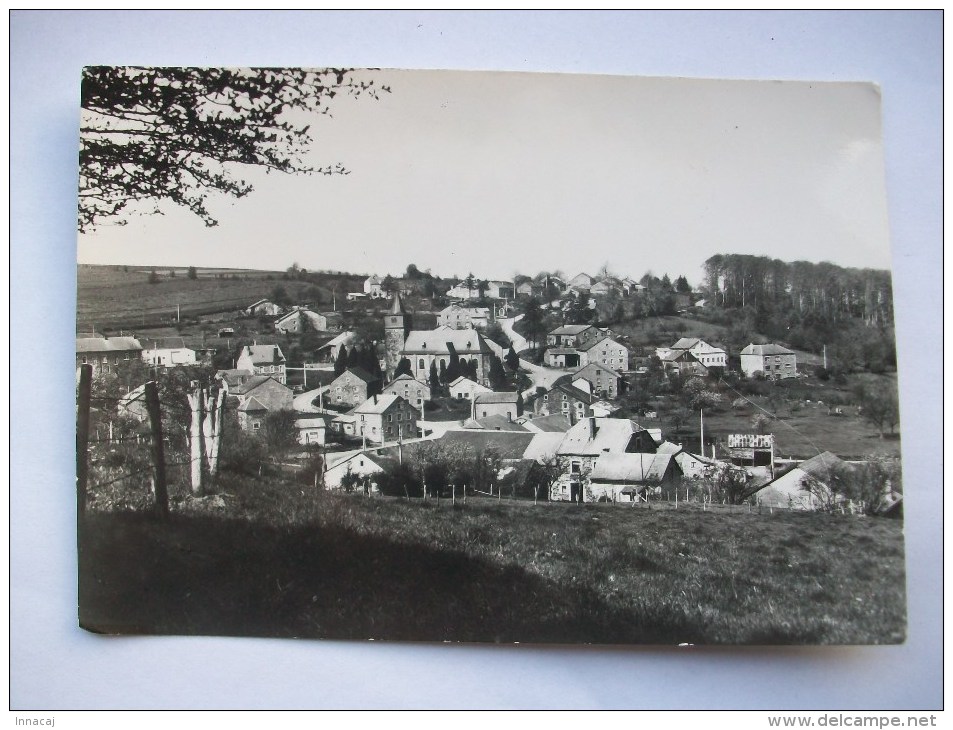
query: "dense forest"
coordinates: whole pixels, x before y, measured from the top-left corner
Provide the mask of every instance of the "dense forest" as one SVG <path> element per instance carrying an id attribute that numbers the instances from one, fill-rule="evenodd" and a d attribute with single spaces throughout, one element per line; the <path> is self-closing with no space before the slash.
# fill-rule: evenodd
<path id="1" fill-rule="evenodd" d="M 729 318 L 737 327 L 785 342 L 794 347 L 818 353 L 826 346 L 830 369 L 847 371 L 862 368 L 878 372 L 896 367 L 891 278 L 888 270 L 844 268 L 828 262 L 814 263 L 803 261 L 787 262 L 766 257 L 732 254 L 711 256 L 705 263 L 705 289 L 713 316 L 732 311 L 745 313 L 741 321 L 735 315 Z M 737 332 L 741 340 L 747 332 Z"/>

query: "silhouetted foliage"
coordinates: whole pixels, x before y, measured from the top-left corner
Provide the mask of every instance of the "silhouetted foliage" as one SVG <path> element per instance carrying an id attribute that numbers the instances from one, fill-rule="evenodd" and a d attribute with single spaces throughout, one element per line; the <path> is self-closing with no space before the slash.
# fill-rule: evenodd
<path id="1" fill-rule="evenodd" d="M 353 71 L 344 69 L 309 70 L 284 68 L 252 69 L 93 66 L 84 68 L 81 95 L 82 117 L 79 162 L 80 170 L 78 224 L 81 232 L 105 222 L 127 222 L 119 217 L 143 201 L 152 206 L 151 212 L 158 212 L 161 201 L 171 201 L 190 210 L 211 227 L 218 223 L 205 205 L 211 190 L 240 198 L 253 191 L 250 184 L 233 173 L 249 165 L 286 173 L 347 174 L 340 162 L 315 169 L 305 162 L 310 143 L 311 118 L 328 114 L 330 100 L 340 93 L 377 98 L 378 92 L 390 90 L 356 78 Z"/>

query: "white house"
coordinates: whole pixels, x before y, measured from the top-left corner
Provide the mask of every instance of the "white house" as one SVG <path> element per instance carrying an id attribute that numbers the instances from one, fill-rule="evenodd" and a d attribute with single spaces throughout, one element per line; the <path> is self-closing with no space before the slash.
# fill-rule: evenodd
<path id="1" fill-rule="evenodd" d="M 141 355 L 143 362 L 151 366 L 169 367 L 195 365 L 197 362 L 196 352 L 190 348 L 157 348 L 143 349 Z"/>
<path id="2" fill-rule="evenodd" d="M 452 398 L 459 399 L 473 399 L 475 395 L 484 394 L 493 392 L 491 389 L 472 380 L 463 376 L 460 376 L 449 384 L 450 393 Z"/>
<path id="3" fill-rule="evenodd" d="M 266 375 L 272 377 L 284 386 L 286 382 L 286 359 L 278 345 L 256 345 L 244 346 L 236 362 L 236 369 L 248 370 L 257 375 Z"/>
<path id="4" fill-rule="evenodd" d="M 589 475 L 588 488 L 583 491 L 583 501 L 636 501 L 647 492 L 673 482 L 681 475 L 681 471 L 672 454 L 664 453 L 609 453 L 600 458 Z"/>
<path id="5" fill-rule="evenodd" d="M 281 307 L 277 304 L 265 299 L 261 299 L 248 307 L 245 311 L 248 315 L 271 316 L 275 316 L 280 313 Z"/>
<path id="6" fill-rule="evenodd" d="M 327 423 L 324 416 L 317 414 L 298 414 L 295 420 L 295 424 L 298 430 L 298 442 L 302 445 L 308 445 L 313 444 L 322 445 L 326 444 Z"/>
<path id="7" fill-rule="evenodd" d="M 356 452 L 346 452 L 327 455 L 326 467 L 323 478 L 325 488 L 329 490 L 343 490 L 342 480 L 348 475 L 373 477 L 385 471 L 386 459 L 377 455 L 362 451 Z M 369 491 L 374 492 L 378 491 L 375 486 L 370 486 Z"/>
<path id="8" fill-rule="evenodd" d="M 447 291 L 446 296 L 452 299 L 463 300 L 476 299 L 480 298 L 480 290 L 475 286 L 469 289 L 464 282 L 456 285 Z"/>
<path id="9" fill-rule="evenodd" d="M 657 348 L 656 353 L 660 359 L 671 357 L 678 353 L 689 351 L 705 368 L 716 367 L 727 368 L 728 358 L 726 351 L 722 348 L 713 346 L 698 338 L 681 338 L 669 348 Z"/>
<path id="10" fill-rule="evenodd" d="M 363 293 L 370 298 L 385 298 L 386 294 L 382 288 L 382 280 L 375 275 L 371 275 L 363 282 Z"/>
<path id="11" fill-rule="evenodd" d="M 755 495 L 758 504 L 769 507 L 802 510 L 814 510 L 821 504 L 820 496 L 825 496 L 830 489 L 829 485 L 839 470 L 848 469 L 849 465 L 828 450 L 803 462 L 784 474 L 766 483 Z"/>
<path id="12" fill-rule="evenodd" d="M 452 304 L 438 313 L 437 320 L 439 326 L 444 326 L 454 329 L 469 329 L 473 328 L 484 329 L 488 326 L 490 319 L 490 310 L 486 307 L 469 307 L 456 304 Z"/>

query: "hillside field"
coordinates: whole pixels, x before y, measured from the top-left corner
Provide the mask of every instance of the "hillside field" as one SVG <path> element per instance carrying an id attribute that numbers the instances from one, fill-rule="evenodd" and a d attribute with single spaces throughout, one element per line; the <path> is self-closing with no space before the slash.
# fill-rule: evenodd
<path id="1" fill-rule="evenodd" d="M 814 513 L 763 512 L 745 507 L 703 509 L 696 505 L 654 503 L 651 507 L 610 504 L 577 505 L 469 498 L 468 504 L 337 495 L 264 478 L 227 484 L 221 497 L 182 505 L 165 523 L 134 513 L 90 514 L 80 530 L 80 614 L 82 626 L 101 632 L 479 642 L 642 644 L 858 644 L 903 642 L 905 634 L 905 589 L 902 523 L 894 520 Z"/>
<path id="2" fill-rule="evenodd" d="M 174 268 L 176 275 L 171 278 L 169 267 L 155 269 L 160 278 L 159 283 L 149 284 L 150 267 L 136 267 L 79 265 L 77 271 L 77 326 L 81 330 L 124 327 L 131 328 L 170 322 L 175 318 L 177 304 L 182 317 L 242 309 L 260 299 L 269 297 L 276 286 L 282 285 L 294 301 L 317 298 L 330 301 L 330 291 L 325 284 L 283 278 L 282 272 L 209 269 L 197 269 L 198 278 L 189 280 L 186 269 Z M 337 296 L 343 299 L 348 291 L 361 291 L 363 279 L 359 277 L 328 277 L 328 284 L 338 287 Z"/>

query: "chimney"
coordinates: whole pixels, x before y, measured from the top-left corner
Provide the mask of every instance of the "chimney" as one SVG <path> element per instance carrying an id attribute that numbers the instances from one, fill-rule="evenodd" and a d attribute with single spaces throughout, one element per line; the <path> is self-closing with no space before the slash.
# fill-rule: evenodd
<path id="1" fill-rule="evenodd" d="M 595 417 L 588 417 L 589 433 L 589 440 L 594 440 L 597 430 Z"/>

